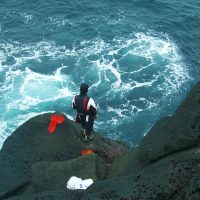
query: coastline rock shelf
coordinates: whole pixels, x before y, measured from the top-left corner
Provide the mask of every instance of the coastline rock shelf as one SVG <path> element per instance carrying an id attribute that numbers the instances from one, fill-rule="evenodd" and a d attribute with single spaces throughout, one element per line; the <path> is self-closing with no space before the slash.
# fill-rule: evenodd
<path id="1" fill-rule="evenodd" d="M 142 142 L 135 148 L 129 149 L 126 145 L 121 142 L 108 139 L 96 134 L 94 140 L 85 143 L 81 138 L 81 127 L 65 117 L 65 121 L 62 124 L 58 125 L 54 134 L 48 134 L 48 127 L 52 113 L 48 113 L 34 117 L 26 122 L 21 126 L 6 140 L 0 153 L 0 200 L 6 199 L 13 200 L 98 200 L 106 199 L 113 200 L 159 199 L 176 200 L 200 199 L 200 82 L 192 90 L 187 97 L 177 109 L 174 115 L 163 118 L 159 120 L 144 138 Z M 76 176 L 83 179 L 92 178 L 95 182 L 85 191 L 79 190 L 73 191 L 66 189 L 67 180 L 72 176 Z M 95 153 L 81 156 L 81 150 L 90 149 Z"/>

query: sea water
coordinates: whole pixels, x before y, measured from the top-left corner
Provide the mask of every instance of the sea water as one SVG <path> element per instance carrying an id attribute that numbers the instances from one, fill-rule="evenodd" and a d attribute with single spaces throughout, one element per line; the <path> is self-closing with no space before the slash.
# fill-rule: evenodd
<path id="1" fill-rule="evenodd" d="M 42 113 L 58 111 L 63 112 L 70 118 L 74 120 L 75 112 L 71 106 L 72 97 L 79 93 L 80 84 L 85 82 L 90 85 L 89 94 L 96 102 L 98 113 L 94 127 L 97 132 L 110 138 L 122 140 L 131 145 L 137 145 L 147 133 L 157 120 L 164 116 L 173 115 L 177 107 L 195 83 L 199 80 L 200 48 L 200 2 L 196 0 L 185 0 L 181 1 L 173 0 L 84 0 L 71 1 L 55 0 L 45 1 L 41 0 L 0 0 L 0 148 L 8 136 L 18 127 L 30 118 Z"/>

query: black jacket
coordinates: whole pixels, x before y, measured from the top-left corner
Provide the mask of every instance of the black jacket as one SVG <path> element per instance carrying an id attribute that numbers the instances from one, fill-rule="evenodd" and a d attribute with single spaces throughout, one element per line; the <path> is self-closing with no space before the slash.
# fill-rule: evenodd
<path id="1" fill-rule="evenodd" d="M 76 95 L 73 99 L 72 104 L 73 109 L 76 109 L 78 114 L 87 115 L 92 115 L 90 116 L 96 117 L 97 111 L 96 106 L 94 100 L 90 97 L 86 95 L 88 94 L 78 94 L 80 95 Z"/>

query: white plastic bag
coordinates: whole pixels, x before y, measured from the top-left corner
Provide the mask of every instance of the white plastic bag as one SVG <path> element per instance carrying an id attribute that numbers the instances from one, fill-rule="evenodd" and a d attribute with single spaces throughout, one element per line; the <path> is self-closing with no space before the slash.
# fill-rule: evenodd
<path id="1" fill-rule="evenodd" d="M 91 179 L 87 179 L 83 180 L 80 178 L 73 176 L 68 180 L 67 184 L 67 188 L 71 190 L 84 189 L 84 190 L 92 184 L 93 184 L 93 180 Z"/>

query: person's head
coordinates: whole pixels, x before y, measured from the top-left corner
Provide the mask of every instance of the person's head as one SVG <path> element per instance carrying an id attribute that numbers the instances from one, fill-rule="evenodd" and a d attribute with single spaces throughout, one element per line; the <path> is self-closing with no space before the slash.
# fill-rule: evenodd
<path id="1" fill-rule="evenodd" d="M 88 84 L 84 83 L 82 85 L 81 83 L 80 90 L 81 94 L 87 94 L 88 92 L 88 88 L 89 88 Z"/>

